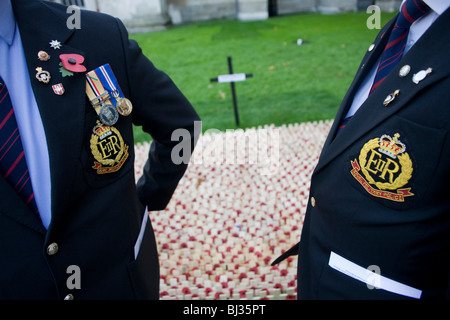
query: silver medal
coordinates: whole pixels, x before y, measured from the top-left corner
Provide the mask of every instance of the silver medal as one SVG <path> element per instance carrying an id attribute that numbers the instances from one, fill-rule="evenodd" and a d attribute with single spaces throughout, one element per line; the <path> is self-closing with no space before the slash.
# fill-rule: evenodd
<path id="1" fill-rule="evenodd" d="M 113 105 L 109 104 L 103 104 L 98 115 L 102 123 L 106 125 L 111 126 L 115 124 L 118 121 L 119 115 L 116 108 Z"/>

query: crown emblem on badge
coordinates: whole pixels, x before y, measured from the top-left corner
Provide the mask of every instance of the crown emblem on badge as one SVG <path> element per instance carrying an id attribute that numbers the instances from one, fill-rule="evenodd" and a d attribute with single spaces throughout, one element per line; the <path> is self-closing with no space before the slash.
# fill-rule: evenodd
<path id="1" fill-rule="evenodd" d="M 100 123 L 99 123 L 94 127 L 93 131 L 99 138 L 101 140 L 112 134 L 111 129 L 109 126 L 104 125 Z"/>
<path id="2" fill-rule="evenodd" d="M 97 125 L 93 128 L 90 143 L 90 148 L 94 159 L 94 164 L 92 167 L 96 172 L 98 174 L 106 174 L 116 172 L 122 167 L 129 156 L 129 148 L 125 143 L 119 131 L 114 127 L 105 125 L 99 121 L 97 121 Z"/>
<path id="3" fill-rule="evenodd" d="M 400 134 L 396 132 L 392 137 L 385 134 L 380 137 L 375 137 L 364 144 L 357 158 L 351 162 L 351 174 L 368 193 L 374 197 L 388 200 L 396 202 L 405 202 L 407 198 L 415 195 L 411 191 L 412 187 L 408 185 L 414 171 L 412 159 L 406 151 L 406 145 L 399 140 Z"/>
<path id="4" fill-rule="evenodd" d="M 393 138 L 388 135 L 382 135 L 379 140 L 379 147 L 378 151 L 394 159 L 396 159 L 398 155 L 406 151 L 406 145 L 397 139 L 400 137 L 400 133 L 396 133 Z"/>

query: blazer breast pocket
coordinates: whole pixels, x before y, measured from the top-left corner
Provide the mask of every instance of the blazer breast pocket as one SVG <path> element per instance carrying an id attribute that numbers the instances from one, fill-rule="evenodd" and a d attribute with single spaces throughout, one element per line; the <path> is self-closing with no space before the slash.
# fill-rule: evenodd
<path id="1" fill-rule="evenodd" d="M 85 129 L 81 159 L 84 175 L 88 184 L 93 187 L 102 187 L 112 183 L 128 173 L 133 169 L 134 159 L 134 149 L 131 124 L 127 130 L 128 125 L 123 121 L 111 126 L 104 125 L 99 121 L 95 115 L 88 114 Z"/>
<path id="2" fill-rule="evenodd" d="M 440 154 L 445 140 L 446 130 L 438 129 L 424 126 L 398 116 L 394 116 L 381 127 L 374 131 L 352 147 L 347 163 L 344 167 L 347 172 L 346 176 L 350 181 L 352 186 L 369 198 L 391 208 L 400 210 L 407 209 L 419 204 L 423 199 L 432 180 L 435 175 L 436 167 L 440 160 Z"/>

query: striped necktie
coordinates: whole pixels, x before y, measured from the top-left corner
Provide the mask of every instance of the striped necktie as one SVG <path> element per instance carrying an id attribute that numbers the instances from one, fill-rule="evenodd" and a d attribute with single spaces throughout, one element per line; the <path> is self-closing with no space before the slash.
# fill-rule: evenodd
<path id="1" fill-rule="evenodd" d="M 26 162 L 23 146 L 21 141 L 20 134 L 17 124 L 8 90 L 2 79 L 0 77 L 0 172 L 3 176 L 35 214 L 39 216 L 39 214 L 34 196 L 29 173 Z"/>
<path id="2" fill-rule="evenodd" d="M 370 91 L 371 94 L 374 89 L 378 87 L 389 74 L 401 59 L 405 49 L 409 29 L 414 22 L 431 10 L 422 0 L 407 0 L 402 7 L 397 19 L 395 26 L 392 30 L 386 46 L 381 56 L 380 63 L 378 67 L 374 82 Z"/>
<path id="3" fill-rule="evenodd" d="M 373 84 L 370 90 L 369 95 L 378 87 L 394 68 L 401 59 L 403 55 L 405 48 L 409 31 L 411 24 L 429 12 L 430 8 L 421 0 L 407 0 L 403 5 L 398 16 L 395 24 L 392 30 L 386 46 L 381 56 L 380 63 L 377 70 Z M 337 135 L 346 126 L 352 117 L 351 116 L 342 120 L 337 131 Z"/>

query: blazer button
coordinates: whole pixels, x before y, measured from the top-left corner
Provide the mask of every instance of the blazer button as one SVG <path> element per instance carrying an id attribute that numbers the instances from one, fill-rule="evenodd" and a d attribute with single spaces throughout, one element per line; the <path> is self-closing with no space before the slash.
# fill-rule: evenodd
<path id="1" fill-rule="evenodd" d="M 316 201 L 314 197 L 311 197 L 311 201 L 310 199 L 312 207 L 315 207 L 316 205 Z"/>
<path id="2" fill-rule="evenodd" d="M 68 300 L 66 301 L 70 300 L 74 300 L 74 295 L 73 294 L 69 294 L 65 296 L 64 299 L 64 300 Z"/>
<path id="3" fill-rule="evenodd" d="M 59 248 L 57 243 L 51 243 L 47 248 L 47 254 L 51 256 L 56 254 L 58 252 Z"/>

